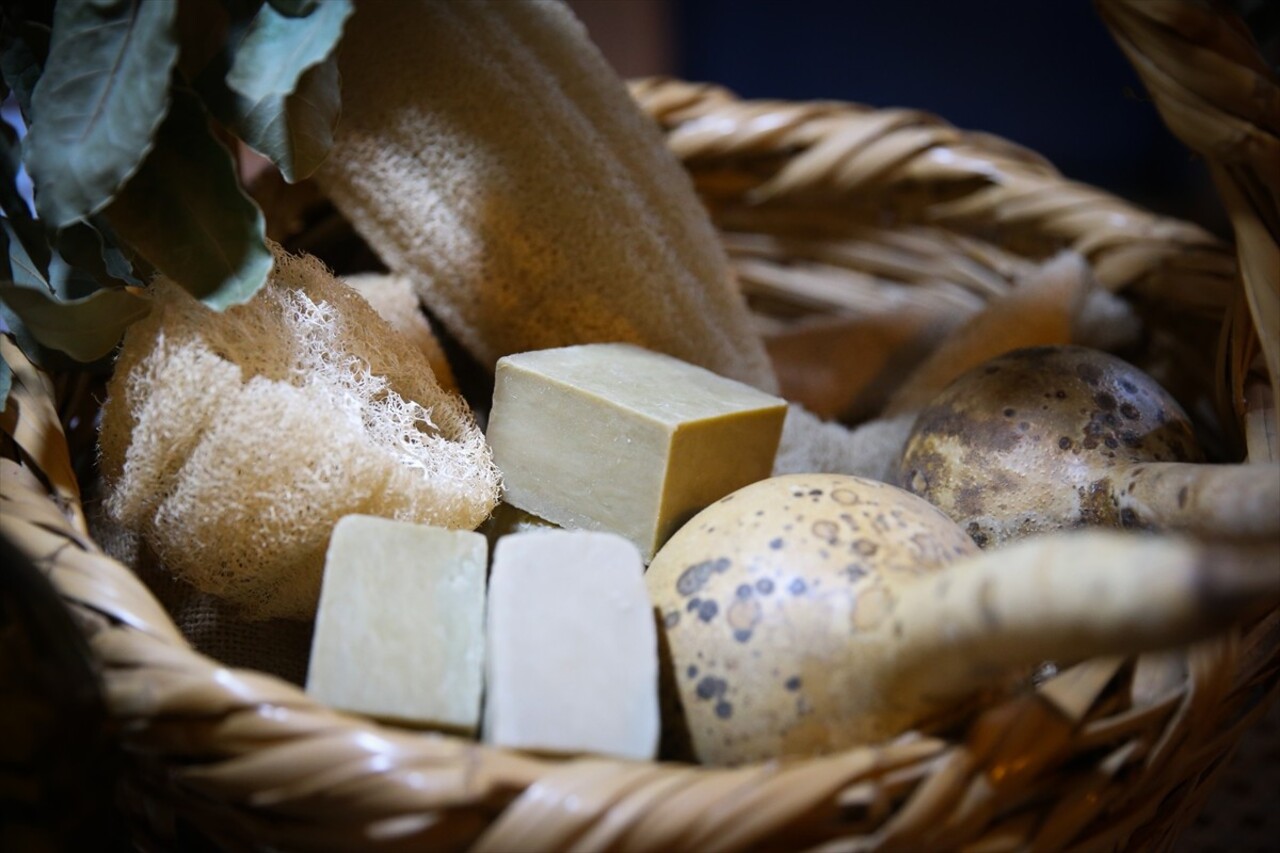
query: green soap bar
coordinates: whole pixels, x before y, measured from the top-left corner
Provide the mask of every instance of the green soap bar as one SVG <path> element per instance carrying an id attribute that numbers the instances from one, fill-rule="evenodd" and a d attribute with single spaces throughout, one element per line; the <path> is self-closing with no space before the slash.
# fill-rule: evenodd
<path id="1" fill-rule="evenodd" d="M 634 542 L 646 563 L 677 528 L 704 507 L 739 488 L 770 476 L 787 408 L 783 400 L 677 359 L 627 344 L 591 344 L 516 354 L 499 359 L 487 436 L 504 479 L 506 502 L 564 527 L 614 532 Z"/>
<path id="2" fill-rule="evenodd" d="M 444 529 L 354 514 L 341 519 L 333 530 L 328 549 L 306 685 L 307 692 L 330 707 L 412 725 L 473 732 L 478 728 L 483 680 L 485 587 L 488 549 L 486 538 L 475 532 Z"/>

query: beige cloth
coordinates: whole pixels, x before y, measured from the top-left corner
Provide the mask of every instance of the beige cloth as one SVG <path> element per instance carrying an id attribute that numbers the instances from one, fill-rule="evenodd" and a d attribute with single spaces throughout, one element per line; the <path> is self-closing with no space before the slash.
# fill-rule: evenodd
<path id="1" fill-rule="evenodd" d="M 132 568 L 170 615 L 187 640 L 200 652 L 230 667 L 251 669 L 274 675 L 300 686 L 305 685 L 314 622 L 283 619 L 250 622 L 238 618 L 232 608 L 218 598 L 201 592 L 167 572 L 139 541 L 138 537 L 111 521 L 98 501 L 86 501 L 91 535 L 108 555 Z"/>

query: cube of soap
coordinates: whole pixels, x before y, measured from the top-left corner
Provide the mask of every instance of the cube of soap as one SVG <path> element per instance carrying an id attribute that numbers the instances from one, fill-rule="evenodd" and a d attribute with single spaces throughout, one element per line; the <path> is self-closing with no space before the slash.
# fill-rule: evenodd
<path id="1" fill-rule="evenodd" d="M 587 752 L 639 759 L 652 758 L 659 735 L 656 629 L 638 552 L 631 543 L 613 533 L 543 530 L 502 537 L 494 551 L 488 611 L 488 675 L 483 734 L 487 741 L 503 746 L 561 753 Z"/>
<path id="2" fill-rule="evenodd" d="M 785 401 L 671 357 L 626 344 L 592 344 L 516 354 L 499 359 L 487 437 L 504 481 L 507 502 L 564 527 L 615 532 L 634 542 L 646 563 L 672 533 L 699 510 L 735 490 L 770 475 L 786 411 Z"/>
<path id="3" fill-rule="evenodd" d="M 483 680 L 485 587 L 488 547 L 483 535 L 353 514 L 335 524 L 327 553 L 306 687 L 308 694 L 335 708 L 407 724 L 474 732 L 478 727 Z"/>

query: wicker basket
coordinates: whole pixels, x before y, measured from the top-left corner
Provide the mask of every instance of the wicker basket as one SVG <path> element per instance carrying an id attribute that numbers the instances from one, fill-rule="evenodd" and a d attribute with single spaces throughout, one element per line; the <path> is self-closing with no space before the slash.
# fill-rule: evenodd
<path id="1" fill-rule="evenodd" d="M 1080 663 L 1027 693 L 972 712 L 956 727 L 817 759 L 723 770 L 587 758 L 555 761 L 378 725 L 320 707 L 290 683 L 254 671 L 231 669 L 193 650 L 152 594 L 129 569 L 105 555 L 88 534 L 59 408 L 76 379 L 55 386 L 4 339 L 0 349 L 15 371 L 0 464 L 0 532 L 20 545 L 56 587 L 101 676 L 108 729 L 122 756 L 121 799 L 144 846 L 173 846 L 195 833 L 221 846 L 291 849 L 689 849 L 1019 849 L 1167 847 L 1192 817 L 1240 734 L 1274 697 L 1280 668 L 1280 611 L 1181 652 Z M 1180 394 L 1220 430 L 1220 453 L 1276 460 L 1274 408 L 1267 400 L 1280 374 L 1280 259 L 1275 241 L 1280 230 L 1280 90 L 1242 32 L 1193 3 L 1103 1 L 1099 7 L 1177 134 L 1208 158 L 1237 234 L 1238 254 L 1199 228 L 1150 215 L 1100 191 L 1068 182 L 1038 156 L 987 135 L 962 132 L 924 113 L 831 103 L 742 102 L 720 89 L 655 80 L 634 84 L 633 95 L 661 124 L 713 213 L 791 394 L 824 413 L 854 420 L 871 416 L 886 402 L 885 382 L 925 356 L 933 329 L 974 313 L 1037 262 L 1065 246 L 1082 253 L 1107 289 L 1124 295 L 1146 321 L 1149 365 L 1176 364 Z M 877 330 L 900 343 L 881 375 L 826 376 L 838 347 Z"/>

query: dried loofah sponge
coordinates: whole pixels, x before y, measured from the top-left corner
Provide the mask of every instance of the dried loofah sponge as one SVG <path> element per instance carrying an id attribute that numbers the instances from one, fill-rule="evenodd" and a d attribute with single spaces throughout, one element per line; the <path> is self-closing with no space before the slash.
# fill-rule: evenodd
<path id="1" fill-rule="evenodd" d="M 362 273 L 344 277 L 343 281 L 354 289 L 392 326 L 411 341 L 425 355 L 440 386 L 449 392 L 458 390 L 451 366 L 421 307 L 417 294 L 408 278 L 394 274 L 374 273 Z"/>
<path id="2" fill-rule="evenodd" d="M 411 277 L 426 306 L 477 359 L 491 369 L 499 357 L 517 352 L 593 342 L 629 341 L 773 392 L 777 381 L 707 214 L 656 125 L 641 112 L 564 3 L 400 0 L 362 5 L 346 26 L 339 58 L 343 79 L 343 114 L 332 153 L 317 176 L 327 194 L 393 271 Z"/>
<path id="3" fill-rule="evenodd" d="M 335 280 L 316 259 L 292 257 L 277 249 L 271 280 L 251 301 L 220 314 L 210 310 L 165 279 L 155 283 L 153 312 L 128 331 L 108 391 L 100 435 L 101 466 L 109 515 L 141 534 L 168 569 L 199 589 L 235 603 L 245 619 L 311 618 L 317 603 L 325 551 L 332 526 L 345 514 L 361 513 L 455 528 L 475 528 L 489 515 L 499 496 L 499 476 L 474 417 L 461 398 L 441 390 L 422 352 L 395 331 L 352 289 Z"/>

